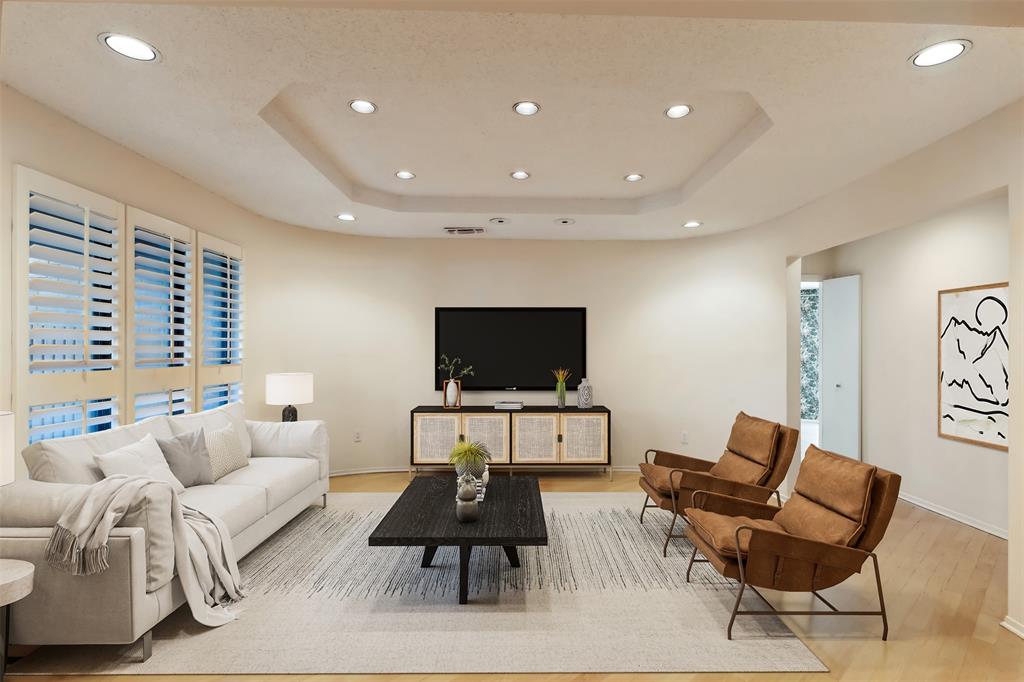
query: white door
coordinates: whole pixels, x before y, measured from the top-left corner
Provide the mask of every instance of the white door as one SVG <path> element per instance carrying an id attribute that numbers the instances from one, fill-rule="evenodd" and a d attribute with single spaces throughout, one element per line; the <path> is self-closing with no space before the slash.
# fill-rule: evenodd
<path id="1" fill-rule="evenodd" d="M 860 275 L 823 280 L 821 287 L 820 314 L 821 318 L 820 385 L 820 447 L 856 459 L 861 459 L 861 386 Z"/>

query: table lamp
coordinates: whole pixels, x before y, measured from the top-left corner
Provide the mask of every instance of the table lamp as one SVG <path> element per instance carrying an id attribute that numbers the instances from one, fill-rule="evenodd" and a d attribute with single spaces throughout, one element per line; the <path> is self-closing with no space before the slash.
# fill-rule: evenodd
<path id="1" fill-rule="evenodd" d="M 11 412 L 0 412 L 0 486 L 13 482 L 15 475 L 15 415 Z"/>
<path id="2" fill-rule="evenodd" d="M 295 404 L 308 404 L 313 402 L 313 373 L 274 373 L 266 375 L 265 392 L 265 402 L 269 405 L 283 405 L 282 422 L 294 422 L 299 418 Z"/>

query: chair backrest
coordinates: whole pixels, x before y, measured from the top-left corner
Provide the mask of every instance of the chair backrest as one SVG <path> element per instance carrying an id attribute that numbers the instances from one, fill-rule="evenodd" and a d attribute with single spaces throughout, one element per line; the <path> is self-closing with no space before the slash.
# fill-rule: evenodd
<path id="1" fill-rule="evenodd" d="M 780 425 L 779 435 L 776 444 L 776 448 L 767 478 L 762 485 L 772 490 L 777 490 L 785 478 L 792 463 L 800 438 L 799 430 L 784 425 Z"/>
<path id="2" fill-rule="evenodd" d="M 871 553 L 882 540 L 893 515 L 901 484 L 901 476 L 895 473 L 876 467 L 875 477 L 872 488 L 870 505 L 864 530 L 855 547 Z"/>

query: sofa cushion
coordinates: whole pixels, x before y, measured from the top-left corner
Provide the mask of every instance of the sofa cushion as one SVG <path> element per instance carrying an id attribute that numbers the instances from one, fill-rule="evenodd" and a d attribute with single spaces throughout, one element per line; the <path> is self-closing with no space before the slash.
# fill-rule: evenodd
<path id="1" fill-rule="evenodd" d="M 213 480 L 218 480 L 229 473 L 247 465 L 249 461 L 243 451 L 234 425 L 230 424 L 220 429 L 212 430 L 203 429 L 205 439 L 211 465 Z"/>
<path id="2" fill-rule="evenodd" d="M 866 524 L 876 467 L 820 449 L 812 445 L 808 448 L 800 468 L 793 494 L 776 516 L 776 521 L 792 534 L 841 545 L 854 545 Z"/>
<path id="3" fill-rule="evenodd" d="M 781 424 L 750 416 L 741 411 L 736 417 L 726 448 L 731 452 L 761 465 L 767 469 L 771 467 L 776 447 Z"/>
<path id="4" fill-rule="evenodd" d="M 228 485 L 218 483 L 210 485 L 201 485 L 188 488 L 179 496 L 183 504 L 209 515 L 216 516 L 224 522 L 233 537 L 267 515 L 266 494 L 263 488 L 254 486 Z"/>
<path id="5" fill-rule="evenodd" d="M 766 476 L 769 470 L 766 466 L 727 450 L 720 459 L 708 472 L 720 478 L 747 484 L 758 485 Z"/>
<path id="6" fill-rule="evenodd" d="M 149 433 L 158 438 L 170 437 L 172 433 L 166 417 L 157 416 L 129 425 L 105 431 L 63 438 L 40 441 L 29 446 L 22 451 L 22 456 L 27 466 L 30 478 L 38 481 L 60 483 L 91 484 L 103 479 L 104 475 L 94 459 L 95 455 L 107 453 L 140 440 Z"/>
<path id="7" fill-rule="evenodd" d="M 210 457 L 206 444 L 204 430 L 200 428 L 194 431 L 167 439 L 157 439 L 158 444 L 167 463 L 175 477 L 186 487 L 205 484 L 210 484 L 214 482 Z"/>
<path id="8" fill-rule="evenodd" d="M 218 485 L 224 484 L 234 486 L 254 486 L 265 490 L 267 511 L 272 511 L 318 480 L 319 468 L 317 460 L 292 457 L 258 457 L 249 460 L 249 465 L 226 475 L 218 481 Z"/>
<path id="9" fill-rule="evenodd" d="M 688 520 L 695 531 L 717 552 L 723 556 L 737 557 L 736 529 L 742 526 L 747 526 L 779 532 L 786 532 L 781 525 L 771 520 L 753 519 L 743 516 L 729 516 L 694 508 L 686 509 Z M 741 532 L 739 551 L 745 556 L 749 550 L 750 532 Z"/>
<path id="10" fill-rule="evenodd" d="M 240 441 L 245 457 L 251 456 L 252 448 L 252 443 L 246 427 L 246 421 L 244 415 L 244 405 L 240 403 L 233 403 L 213 409 L 191 414 L 178 415 L 167 418 L 170 428 L 174 435 L 179 435 L 201 428 L 208 432 L 221 429 L 229 424 L 233 425 Z"/>
<path id="11" fill-rule="evenodd" d="M 168 483 L 177 493 L 184 492 L 184 486 L 171 471 L 153 434 L 146 434 L 140 441 L 126 445 L 111 452 L 93 456 L 105 477 L 121 474 L 131 476 L 143 476 Z"/>

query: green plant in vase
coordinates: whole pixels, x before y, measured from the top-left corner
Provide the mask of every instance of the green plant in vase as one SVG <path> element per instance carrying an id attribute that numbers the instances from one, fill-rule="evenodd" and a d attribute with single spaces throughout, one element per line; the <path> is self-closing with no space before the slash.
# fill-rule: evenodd
<path id="1" fill-rule="evenodd" d="M 459 441 L 453 448 L 449 457 L 449 463 L 455 466 L 456 474 L 460 477 L 467 473 L 478 479 L 482 478 L 487 465 L 491 458 L 491 454 L 485 444 L 478 442 Z"/>
<path id="2" fill-rule="evenodd" d="M 570 378 L 572 374 L 571 370 L 563 368 L 559 368 L 550 371 L 556 380 L 556 384 L 555 388 L 559 409 L 564 408 L 566 403 L 566 381 Z"/>

